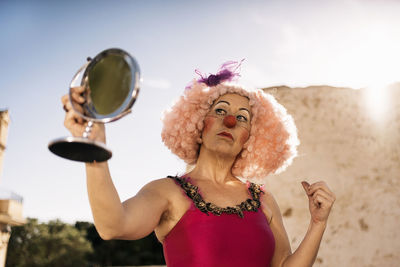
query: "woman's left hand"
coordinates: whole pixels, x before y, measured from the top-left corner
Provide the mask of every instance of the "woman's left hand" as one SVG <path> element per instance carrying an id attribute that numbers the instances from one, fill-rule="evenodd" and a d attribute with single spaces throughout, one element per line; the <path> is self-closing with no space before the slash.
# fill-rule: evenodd
<path id="1" fill-rule="evenodd" d="M 328 217 L 330 213 L 333 204 L 336 199 L 335 194 L 328 188 L 327 184 L 323 181 L 319 181 L 310 185 L 307 181 L 301 182 L 306 193 L 309 199 L 309 206 L 312 222 L 317 224 L 321 224 L 321 223 L 326 225 Z"/>

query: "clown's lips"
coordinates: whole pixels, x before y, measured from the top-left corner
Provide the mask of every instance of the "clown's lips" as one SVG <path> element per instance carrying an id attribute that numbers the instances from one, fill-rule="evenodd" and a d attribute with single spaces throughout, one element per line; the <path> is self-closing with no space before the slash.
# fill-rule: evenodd
<path id="1" fill-rule="evenodd" d="M 220 136 L 223 136 L 231 139 L 232 141 L 233 139 L 233 137 L 230 133 L 226 132 L 222 132 L 217 134 Z"/>

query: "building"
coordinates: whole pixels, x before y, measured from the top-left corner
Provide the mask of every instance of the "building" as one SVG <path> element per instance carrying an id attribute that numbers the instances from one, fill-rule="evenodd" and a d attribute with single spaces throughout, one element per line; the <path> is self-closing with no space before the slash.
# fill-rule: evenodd
<path id="1" fill-rule="evenodd" d="M 8 190 L 0 189 L 0 267 L 5 266 L 5 263 L 7 251 L 7 247 L 11 232 L 11 226 L 16 226 L 25 224 L 25 220 L 22 216 L 23 201 L 22 197 Z M 0 111 L 0 177 L 2 173 L 2 169 L 4 154 L 6 147 L 7 136 L 8 130 L 9 120 L 9 114 L 8 110 Z"/>

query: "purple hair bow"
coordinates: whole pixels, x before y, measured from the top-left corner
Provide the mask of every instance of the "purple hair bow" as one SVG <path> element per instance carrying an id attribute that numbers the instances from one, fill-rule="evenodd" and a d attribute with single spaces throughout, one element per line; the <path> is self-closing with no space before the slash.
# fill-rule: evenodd
<path id="1" fill-rule="evenodd" d="M 207 76 L 208 75 L 202 74 L 197 68 L 195 71 L 201 78 L 196 81 L 199 82 L 206 84 L 208 87 L 215 86 L 223 82 L 227 81 L 231 81 L 240 76 L 238 69 L 239 69 L 244 59 L 240 60 L 242 61 L 230 61 L 226 62 L 222 65 L 217 73 L 218 74 L 211 74 Z M 192 85 L 188 85 L 185 89 L 190 89 Z"/>

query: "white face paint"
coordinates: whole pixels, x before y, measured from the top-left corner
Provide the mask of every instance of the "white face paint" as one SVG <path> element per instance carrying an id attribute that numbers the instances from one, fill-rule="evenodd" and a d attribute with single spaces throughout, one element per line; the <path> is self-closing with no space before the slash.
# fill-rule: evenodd
<path id="1" fill-rule="evenodd" d="M 251 112 L 248 98 L 237 94 L 225 94 L 218 98 L 214 103 L 204 121 L 204 126 L 202 134 L 203 145 L 209 150 L 224 154 L 228 156 L 235 156 L 239 154 L 248 138 L 250 133 Z M 236 120 L 236 123 L 228 124 L 224 120 L 226 116 L 233 116 L 229 119 Z"/>

